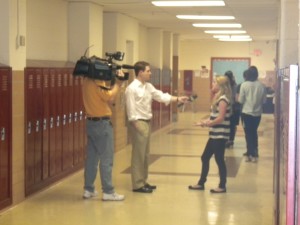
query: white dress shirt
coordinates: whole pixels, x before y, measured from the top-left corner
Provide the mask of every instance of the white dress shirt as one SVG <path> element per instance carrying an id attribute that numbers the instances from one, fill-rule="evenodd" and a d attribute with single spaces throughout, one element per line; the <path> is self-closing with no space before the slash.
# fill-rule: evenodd
<path id="1" fill-rule="evenodd" d="M 128 120 L 133 121 L 140 119 L 149 120 L 152 118 L 152 100 L 155 100 L 159 102 L 164 103 L 167 105 L 170 103 L 172 96 L 169 94 L 156 89 L 151 83 L 145 82 L 144 84 L 137 79 L 134 79 L 126 89 L 125 93 L 126 99 L 126 105 Z"/>

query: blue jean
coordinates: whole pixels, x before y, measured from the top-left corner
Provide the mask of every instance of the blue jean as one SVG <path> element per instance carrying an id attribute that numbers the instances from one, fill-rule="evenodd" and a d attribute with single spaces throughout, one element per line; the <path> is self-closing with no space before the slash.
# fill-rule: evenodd
<path id="1" fill-rule="evenodd" d="M 112 184 L 112 177 L 113 157 L 114 153 L 113 134 L 113 128 L 110 120 L 93 121 L 87 120 L 86 123 L 86 128 L 88 140 L 87 141 L 87 155 L 85 163 L 84 179 L 85 177 L 84 189 L 93 192 L 95 188 L 94 186 L 94 182 L 96 178 L 98 167 L 99 166 L 100 177 L 102 186 L 102 192 L 109 194 L 114 193 L 114 188 Z"/>
<path id="2" fill-rule="evenodd" d="M 247 154 L 248 156 L 257 157 L 258 155 L 258 128 L 261 120 L 261 116 L 254 116 L 243 113 L 242 115 L 243 123 L 244 130 L 245 134 L 247 149 Z"/>

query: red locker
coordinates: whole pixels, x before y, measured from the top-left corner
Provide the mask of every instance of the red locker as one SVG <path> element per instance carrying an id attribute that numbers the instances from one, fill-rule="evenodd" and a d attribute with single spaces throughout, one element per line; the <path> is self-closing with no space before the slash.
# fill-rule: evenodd
<path id="1" fill-rule="evenodd" d="M 49 70 L 49 98 L 49 176 L 51 177 L 55 175 L 56 167 L 55 159 L 56 140 L 55 142 L 56 136 L 56 122 L 55 124 L 56 118 L 56 73 L 55 69 L 51 68 Z"/>
<path id="2" fill-rule="evenodd" d="M 169 69 L 163 69 L 162 72 L 162 85 L 161 90 L 166 93 L 172 94 L 171 91 L 171 70 Z M 170 124 L 171 118 L 171 104 L 170 104 L 166 106 L 165 104 L 161 104 L 161 127 L 163 127 L 169 124 Z"/>
<path id="3" fill-rule="evenodd" d="M 80 122 L 79 118 L 80 106 L 80 98 L 81 100 L 80 91 L 80 87 L 81 89 L 80 82 L 81 77 L 74 77 L 74 83 L 73 89 L 74 87 L 73 96 L 74 108 L 73 112 L 74 128 L 73 138 L 74 136 L 73 147 L 73 164 L 76 165 L 77 165 L 79 161 L 80 147 Z"/>
<path id="4" fill-rule="evenodd" d="M 35 70 L 32 68 L 26 68 L 25 73 L 25 126 L 26 130 L 25 131 L 25 192 L 33 186 L 35 181 L 34 180 L 34 166 L 35 162 L 34 158 L 35 138 L 35 119 L 36 121 L 35 108 Z"/>
<path id="5" fill-rule="evenodd" d="M 62 93 L 62 100 L 61 98 L 62 104 L 62 152 L 62 164 L 63 170 L 64 170 L 70 167 L 68 154 L 69 150 L 69 133 L 68 135 L 69 129 L 69 125 L 68 121 L 69 113 L 69 106 L 68 102 L 69 98 L 69 90 L 68 75 L 64 69 L 62 72 L 61 70 L 62 76 L 62 86 L 63 84 Z"/>
<path id="6" fill-rule="evenodd" d="M 39 183 L 42 179 L 42 132 L 43 110 L 43 103 L 42 88 L 43 82 L 42 77 L 43 79 L 43 73 L 42 69 L 36 67 L 35 72 L 35 95 L 30 97 L 34 98 L 35 102 L 34 107 L 35 115 L 34 137 L 34 182 L 35 184 Z"/>
<path id="7" fill-rule="evenodd" d="M 43 126 L 42 134 L 43 132 L 42 141 L 42 163 L 43 167 L 42 170 L 43 172 L 42 177 L 43 181 L 49 177 L 49 139 L 50 119 L 49 120 L 50 112 L 49 91 L 49 85 L 50 78 L 49 69 L 45 68 L 43 70 L 43 81 L 42 96 L 43 102 L 42 100 L 43 112 L 43 117 L 42 128 Z"/>
<path id="8" fill-rule="evenodd" d="M 10 67 L 3 67 L 2 68 L 0 64 L 0 109 L 1 107 L 0 114 L 0 179 L 1 183 L 0 188 L 0 210 L 8 206 L 12 203 L 12 166 L 11 137 L 12 117 L 11 119 L 12 111 L 12 72 Z"/>
<path id="9" fill-rule="evenodd" d="M 85 158 L 86 141 L 85 122 L 85 114 L 83 102 L 82 97 L 82 88 L 83 78 L 80 78 L 80 85 L 79 90 L 80 94 L 79 107 L 80 105 L 79 112 L 79 125 L 80 123 L 79 130 L 79 137 L 80 135 L 79 141 L 80 139 L 79 146 L 79 162 L 84 162 Z"/>
<path id="10" fill-rule="evenodd" d="M 56 88 L 55 95 L 56 99 L 55 104 L 56 111 L 55 120 L 55 167 L 55 173 L 57 174 L 61 172 L 62 170 L 62 147 L 63 147 L 62 143 L 62 139 L 63 135 L 62 136 L 63 130 L 63 110 L 62 106 L 63 90 L 63 81 L 62 70 L 58 68 L 55 69 L 56 73 L 56 77 L 55 88 Z"/>
<path id="11" fill-rule="evenodd" d="M 68 87 L 69 91 L 68 100 L 68 115 L 69 113 L 68 119 L 68 123 L 69 127 L 68 132 L 68 141 L 69 139 L 68 151 L 69 167 L 73 167 L 74 163 L 73 165 L 74 158 L 73 160 L 74 137 L 74 117 L 73 119 L 74 111 L 74 97 L 73 99 L 74 91 L 73 84 L 74 82 L 72 72 L 73 74 L 73 69 L 66 69 L 68 74 Z"/>
<path id="12" fill-rule="evenodd" d="M 161 105 L 159 102 L 155 101 L 153 101 L 152 106 L 152 115 L 153 113 L 152 121 L 152 131 L 155 131 L 159 129 L 160 128 L 161 120 Z M 160 73 L 160 69 L 154 68 L 153 70 L 152 68 L 151 82 L 157 89 L 161 89 L 161 83 L 160 79 L 161 75 Z"/>

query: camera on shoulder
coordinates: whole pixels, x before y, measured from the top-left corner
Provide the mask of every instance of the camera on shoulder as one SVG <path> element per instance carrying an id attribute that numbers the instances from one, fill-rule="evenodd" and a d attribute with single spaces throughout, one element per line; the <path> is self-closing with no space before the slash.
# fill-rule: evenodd
<path id="1" fill-rule="evenodd" d="M 73 76 L 79 76 L 88 77 L 88 78 L 114 82 L 115 78 L 119 79 L 120 80 L 128 80 L 129 78 L 129 73 L 124 73 L 124 77 L 119 77 L 117 74 L 117 70 L 124 68 L 125 69 L 134 69 L 134 66 L 128 65 L 119 65 L 113 62 L 113 60 L 122 61 L 124 58 L 125 53 L 119 51 L 111 53 L 106 52 L 105 54 L 106 58 L 104 59 L 98 57 L 94 55 L 94 56 L 90 57 L 86 57 L 86 53 L 88 49 L 87 49 L 84 55 L 77 61 L 73 72 Z"/>

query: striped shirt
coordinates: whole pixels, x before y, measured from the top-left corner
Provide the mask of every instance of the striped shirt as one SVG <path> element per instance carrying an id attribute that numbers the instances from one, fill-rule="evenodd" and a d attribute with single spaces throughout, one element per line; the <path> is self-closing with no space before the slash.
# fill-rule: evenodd
<path id="1" fill-rule="evenodd" d="M 226 96 L 224 95 L 218 99 L 217 104 L 216 110 L 212 110 L 214 109 L 211 107 L 210 120 L 213 120 L 217 118 L 219 114 L 219 104 L 221 101 L 225 101 L 227 104 L 226 112 L 224 120 L 222 122 L 211 127 L 210 126 L 209 133 L 209 137 L 213 139 L 229 139 L 230 127 L 230 120 L 231 106 L 230 102 Z"/>

